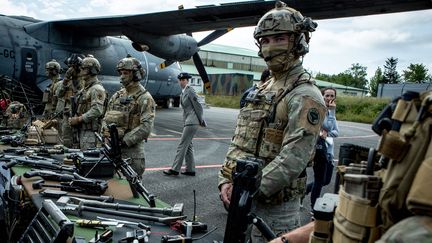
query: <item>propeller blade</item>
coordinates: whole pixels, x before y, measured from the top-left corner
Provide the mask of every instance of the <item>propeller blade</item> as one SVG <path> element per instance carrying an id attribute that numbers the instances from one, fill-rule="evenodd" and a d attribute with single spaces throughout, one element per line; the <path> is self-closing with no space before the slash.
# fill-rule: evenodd
<path id="1" fill-rule="evenodd" d="M 219 29 L 214 31 L 208 35 L 197 44 L 199 46 L 205 45 L 211 42 L 225 34 L 232 30 L 232 28 L 227 28 L 225 29 Z"/>
<path id="2" fill-rule="evenodd" d="M 204 66 L 202 61 L 198 53 L 195 53 L 193 56 L 193 61 L 197 69 L 197 70 L 201 77 L 203 81 L 205 88 L 209 94 L 211 90 L 211 84 Z"/>

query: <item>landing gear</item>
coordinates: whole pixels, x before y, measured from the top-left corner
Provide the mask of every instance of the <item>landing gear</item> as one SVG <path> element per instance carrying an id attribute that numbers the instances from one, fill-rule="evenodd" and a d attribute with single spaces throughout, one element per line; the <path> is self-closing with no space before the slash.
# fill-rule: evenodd
<path id="1" fill-rule="evenodd" d="M 180 97 L 174 97 L 173 100 L 173 107 L 179 107 L 180 105 Z"/>

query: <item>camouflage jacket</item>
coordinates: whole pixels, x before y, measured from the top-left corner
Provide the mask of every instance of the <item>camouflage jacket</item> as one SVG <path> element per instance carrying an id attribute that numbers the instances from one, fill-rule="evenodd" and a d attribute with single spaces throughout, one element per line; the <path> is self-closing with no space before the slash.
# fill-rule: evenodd
<path id="1" fill-rule="evenodd" d="M 104 114 L 106 101 L 107 101 L 107 95 L 105 90 L 96 76 L 91 79 L 87 81 L 85 86 L 78 94 L 78 114 L 82 116 L 83 122 L 84 124 L 93 123 L 98 123 Z M 96 128 L 93 126 L 94 130 Z"/>
<path id="2" fill-rule="evenodd" d="M 156 105 L 151 94 L 138 82 L 130 85 L 126 88 L 123 88 L 115 93 L 111 98 L 108 104 L 107 111 L 102 122 L 102 128 L 106 133 L 106 125 L 112 123 L 116 123 L 119 131 L 119 134 L 128 147 L 132 146 L 148 138 L 152 130 L 155 117 L 155 111 Z"/>
<path id="3" fill-rule="evenodd" d="M 50 80 L 52 81 L 45 92 L 46 92 L 48 97 L 44 99 L 46 103 L 45 106 L 44 111 L 44 115 L 50 116 L 55 110 L 57 103 L 56 89 L 58 88 L 60 80 L 60 75 L 56 75 Z"/>
<path id="4" fill-rule="evenodd" d="M 236 159 L 248 156 L 258 157 L 264 160 L 266 164 L 262 171 L 263 173 L 260 190 L 265 196 L 269 197 L 292 185 L 304 170 L 312 157 L 317 139 L 325 114 L 326 108 L 320 91 L 310 80 L 310 76 L 306 73 L 299 62 L 295 68 L 289 72 L 273 74 L 273 78 L 258 88 L 258 93 L 261 100 L 255 103 L 247 102 L 246 106 L 241 109 L 238 118 L 235 133 L 225 159 L 222 169 L 219 173 L 219 187 L 225 183 L 232 182 L 231 174 L 236 164 Z M 282 99 L 276 105 L 274 120 L 269 122 L 271 105 L 278 98 Z M 281 95 L 287 90 L 289 91 L 285 96 Z"/>
<path id="5" fill-rule="evenodd" d="M 70 97 L 77 94 L 77 92 L 81 89 L 82 85 L 81 86 L 82 80 L 68 80 L 68 82 L 66 82 L 66 85 L 64 80 L 63 80 L 58 83 L 58 87 L 55 91 L 55 94 L 58 98 L 58 103 L 62 104 L 64 106 L 57 106 L 56 111 L 60 109 L 64 111 L 65 112 L 70 112 L 71 105 L 70 102 Z"/>

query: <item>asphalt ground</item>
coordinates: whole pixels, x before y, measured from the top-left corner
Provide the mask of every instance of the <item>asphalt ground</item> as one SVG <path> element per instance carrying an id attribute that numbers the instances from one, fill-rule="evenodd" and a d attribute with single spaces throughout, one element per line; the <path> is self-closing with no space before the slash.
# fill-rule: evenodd
<path id="1" fill-rule="evenodd" d="M 210 229 L 217 227 L 212 238 L 223 238 L 227 215 L 219 198 L 219 192 L 217 188 L 217 174 L 220 169 L 235 129 L 236 120 L 239 110 L 235 109 L 211 107 L 203 111 L 209 127 L 199 129 L 193 141 L 194 145 L 196 165 L 196 177 L 182 175 L 176 176 L 166 176 L 161 171 L 165 169 L 169 169 L 172 164 L 181 135 L 183 127 L 181 108 L 157 109 L 155 124 L 151 138 L 145 145 L 146 163 L 146 170 L 143 177 L 143 183 L 148 190 L 153 193 L 160 199 L 172 205 L 176 203 L 185 203 L 185 215 L 192 220 L 194 209 L 194 190 L 196 197 L 196 220 L 207 223 Z M 379 138 L 371 129 L 371 125 L 367 124 L 339 121 L 339 137 L 335 139 L 335 159 L 339 157 L 339 145 L 346 143 L 368 147 L 375 147 Z M 310 203 L 309 196 L 305 197 L 301 214 L 302 224 L 310 222 Z M 333 192 L 335 177 L 334 172 L 332 182 L 327 186 L 323 188 L 323 192 Z M 308 182 L 313 180 L 312 168 L 308 168 Z"/>

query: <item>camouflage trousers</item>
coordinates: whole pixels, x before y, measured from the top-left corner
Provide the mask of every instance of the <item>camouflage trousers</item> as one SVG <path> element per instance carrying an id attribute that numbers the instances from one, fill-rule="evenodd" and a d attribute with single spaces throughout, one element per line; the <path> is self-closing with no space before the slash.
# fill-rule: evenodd
<path id="1" fill-rule="evenodd" d="M 253 205 L 251 211 L 263 219 L 265 223 L 269 226 L 276 235 L 287 232 L 300 227 L 300 217 L 299 213 L 300 209 L 300 197 L 297 197 L 277 205 L 264 203 L 256 200 L 253 201 Z M 253 225 L 251 233 L 251 243 L 268 242 L 257 228 Z"/>
<path id="2" fill-rule="evenodd" d="M 62 131 L 61 136 L 63 143 L 64 146 L 69 148 L 73 148 L 73 130 L 68 121 L 69 117 L 65 115 L 61 121 L 61 129 Z"/>
<path id="3" fill-rule="evenodd" d="M 83 150 L 91 149 L 92 148 L 96 148 L 97 143 L 97 139 L 93 131 L 91 130 L 81 130 L 79 136 L 80 149 Z"/>
<path id="4" fill-rule="evenodd" d="M 129 163 L 133 170 L 141 177 L 145 170 L 145 166 L 144 147 L 144 142 L 140 142 L 130 147 L 122 147 L 122 158 L 125 159 L 130 158 Z"/>

